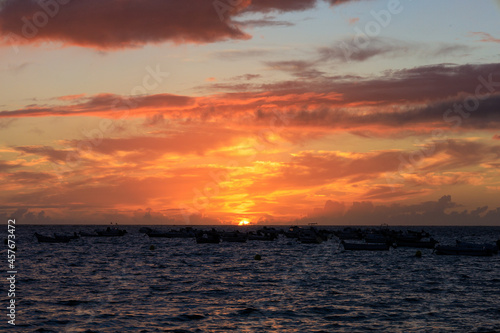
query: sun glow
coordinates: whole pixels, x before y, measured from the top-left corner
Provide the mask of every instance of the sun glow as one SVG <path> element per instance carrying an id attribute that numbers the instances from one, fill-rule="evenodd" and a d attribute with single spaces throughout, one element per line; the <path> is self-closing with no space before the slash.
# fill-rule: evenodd
<path id="1" fill-rule="evenodd" d="M 248 220 L 244 219 L 242 220 L 237 224 L 240 226 L 249 225 L 250 223 Z"/>

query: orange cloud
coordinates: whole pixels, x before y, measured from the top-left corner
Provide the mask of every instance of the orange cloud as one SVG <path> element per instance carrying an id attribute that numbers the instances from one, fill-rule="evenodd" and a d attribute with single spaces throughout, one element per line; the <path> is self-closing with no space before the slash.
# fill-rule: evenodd
<path id="1" fill-rule="evenodd" d="M 354 17 L 356 18 L 351 18 L 348 20 L 349 24 L 350 25 L 354 25 L 359 22 L 359 17 Z"/>

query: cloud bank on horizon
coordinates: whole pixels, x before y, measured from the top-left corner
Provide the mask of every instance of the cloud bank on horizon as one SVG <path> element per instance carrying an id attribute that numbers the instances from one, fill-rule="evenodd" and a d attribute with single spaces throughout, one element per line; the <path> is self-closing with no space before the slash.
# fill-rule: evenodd
<path id="1" fill-rule="evenodd" d="M 16 216 L 27 223 L 120 221 L 126 223 L 235 223 L 244 218 L 256 223 L 310 222 L 345 224 L 498 224 L 500 181 L 500 59 L 497 52 L 498 32 L 486 22 L 470 18 L 458 29 L 445 29 L 456 20 L 439 15 L 451 1 L 439 5 L 402 1 L 308 0 L 122 1 L 6 0 L 0 4 L 0 51 L 5 58 L 0 87 L 4 92 L 0 101 L 0 217 Z M 474 5 L 481 15 L 493 15 L 494 3 Z M 420 22 L 425 11 L 427 26 L 415 30 L 411 25 Z M 455 14 L 459 18 L 468 16 L 467 5 Z M 442 35 L 428 33 L 434 30 L 442 30 Z"/>

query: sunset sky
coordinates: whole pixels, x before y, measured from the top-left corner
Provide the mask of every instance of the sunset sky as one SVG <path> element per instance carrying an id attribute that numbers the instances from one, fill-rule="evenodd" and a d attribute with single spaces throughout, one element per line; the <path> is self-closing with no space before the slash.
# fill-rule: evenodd
<path id="1" fill-rule="evenodd" d="M 500 224 L 500 2 L 491 0 L 396 1 L 300 0 L 51 0 L 41 2 L 22 0 L 0 0 L 0 217 L 15 216 L 26 223 L 220 224 L 247 220 L 252 223 L 389 224 Z"/>

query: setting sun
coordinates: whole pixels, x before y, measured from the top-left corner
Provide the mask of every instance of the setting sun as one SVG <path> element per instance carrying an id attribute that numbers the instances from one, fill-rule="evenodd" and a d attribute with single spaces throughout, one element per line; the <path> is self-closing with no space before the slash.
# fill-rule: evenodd
<path id="1" fill-rule="evenodd" d="M 249 225 L 250 223 L 248 220 L 244 219 L 242 220 L 237 224 L 240 226 Z"/>

